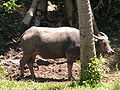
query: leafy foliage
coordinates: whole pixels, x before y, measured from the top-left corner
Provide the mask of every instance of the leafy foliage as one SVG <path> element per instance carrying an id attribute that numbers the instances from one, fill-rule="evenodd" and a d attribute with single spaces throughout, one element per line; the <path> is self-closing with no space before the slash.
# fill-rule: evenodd
<path id="1" fill-rule="evenodd" d="M 20 26 L 20 22 L 22 18 L 22 17 L 18 10 L 16 2 L 19 0 L 9 0 L 5 1 L 7 0 L 2 0 L 0 4 L 0 55 L 3 55 L 4 52 L 10 48 L 7 46 L 7 44 L 11 39 L 12 41 L 12 38 L 18 37 L 18 34 L 19 36 L 21 30 L 22 30 Z M 19 2 L 18 4 L 20 4 Z"/>
<path id="2" fill-rule="evenodd" d="M 17 0 L 12 0 L 8 1 L 4 3 L 1 5 L 0 4 L 1 9 L 2 7 L 4 11 L 8 13 L 11 13 L 16 10 L 17 4 L 14 2 Z"/>
<path id="3" fill-rule="evenodd" d="M 119 8 L 120 4 L 120 0 L 112 0 L 112 2 L 108 2 L 111 0 L 103 0 L 103 7 L 102 4 L 100 8 L 99 6 L 97 10 L 94 10 L 94 9 L 98 4 L 99 0 L 93 1 L 95 0 L 91 0 L 91 2 L 93 10 L 97 24 L 97 25 L 101 31 L 103 31 L 107 33 L 112 32 L 115 30 L 115 32 L 120 32 L 119 30 L 120 28 L 120 20 L 119 16 L 120 12 L 120 6 Z"/>
<path id="4" fill-rule="evenodd" d="M 90 59 L 88 64 L 87 65 L 86 64 L 87 68 L 84 73 L 80 76 L 81 82 L 80 80 L 80 84 L 86 85 L 89 84 L 92 86 L 94 86 L 99 83 L 99 82 L 101 78 L 102 72 L 103 74 L 103 69 L 101 68 L 103 64 L 105 61 L 105 59 L 101 57 L 99 59 L 97 58 L 92 58 Z"/>

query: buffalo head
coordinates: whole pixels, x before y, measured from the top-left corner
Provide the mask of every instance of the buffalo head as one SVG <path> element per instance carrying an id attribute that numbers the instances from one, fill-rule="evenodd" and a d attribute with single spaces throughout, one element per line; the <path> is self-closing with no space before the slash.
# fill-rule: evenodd
<path id="1" fill-rule="evenodd" d="M 107 35 L 102 32 L 101 32 L 97 35 L 98 36 L 94 35 L 95 40 L 96 44 L 95 42 L 96 50 L 96 51 L 99 56 L 99 52 L 100 53 L 111 55 L 115 53 L 113 49 L 111 48 L 109 43 L 110 43 L 108 39 Z"/>

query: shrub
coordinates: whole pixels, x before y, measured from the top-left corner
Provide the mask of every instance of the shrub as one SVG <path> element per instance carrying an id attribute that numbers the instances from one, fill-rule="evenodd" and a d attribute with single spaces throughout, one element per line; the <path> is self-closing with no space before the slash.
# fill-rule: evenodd
<path id="1" fill-rule="evenodd" d="M 100 82 L 101 76 L 103 72 L 103 70 L 102 66 L 105 61 L 105 59 L 101 57 L 99 58 L 92 58 L 90 59 L 88 64 L 87 65 L 87 70 L 85 70 L 84 75 L 83 73 L 80 77 L 80 83 L 81 85 L 85 85 L 90 84 L 88 85 L 94 86 Z"/>

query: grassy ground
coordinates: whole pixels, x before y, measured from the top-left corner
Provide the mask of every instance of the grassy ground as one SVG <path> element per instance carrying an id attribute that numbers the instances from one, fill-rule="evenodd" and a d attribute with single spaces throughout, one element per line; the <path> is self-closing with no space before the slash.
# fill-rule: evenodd
<path id="1" fill-rule="evenodd" d="M 39 83 L 32 81 L 13 81 L 2 79 L 0 81 L 0 90 L 120 90 L 120 82 L 118 82 L 110 84 L 100 84 L 93 88 L 89 86 L 79 86 L 77 85 L 73 86 L 65 84 L 61 84 L 56 82 L 57 83 Z"/>

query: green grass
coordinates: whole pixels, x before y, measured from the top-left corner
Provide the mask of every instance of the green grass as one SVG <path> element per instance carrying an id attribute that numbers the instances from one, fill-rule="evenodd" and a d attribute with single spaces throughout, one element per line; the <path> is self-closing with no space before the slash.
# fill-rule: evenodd
<path id="1" fill-rule="evenodd" d="M 0 75 L 4 75 L 5 73 L 4 68 L 0 66 Z"/>
<path id="2" fill-rule="evenodd" d="M 5 73 L 5 71 L 3 67 L 1 65 L 0 68 L 0 75 L 4 75 Z M 0 63 L 3 62 L 3 58 L 2 60 L 3 56 L 1 54 L 0 59 Z"/>
<path id="3" fill-rule="evenodd" d="M 1 79 L 0 82 L 0 90 L 120 90 L 120 82 L 118 82 L 111 84 L 103 84 L 105 85 L 101 84 L 100 84 L 93 88 L 89 86 L 80 86 L 76 85 L 73 87 L 72 87 L 69 85 L 62 84 L 56 83 L 39 83 L 32 81 L 12 81 Z"/>

